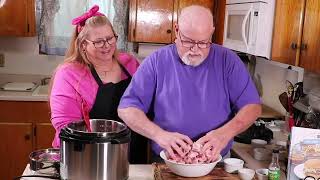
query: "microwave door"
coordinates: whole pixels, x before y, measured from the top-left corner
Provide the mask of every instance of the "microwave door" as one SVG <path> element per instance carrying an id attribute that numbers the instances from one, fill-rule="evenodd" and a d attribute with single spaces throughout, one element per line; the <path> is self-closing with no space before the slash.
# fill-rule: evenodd
<path id="1" fill-rule="evenodd" d="M 249 33 L 251 18 L 250 13 L 251 15 L 251 8 L 247 6 L 242 8 L 237 8 L 237 6 L 231 5 L 230 5 L 226 8 L 226 12 L 225 27 L 226 29 L 224 35 L 224 41 L 223 45 L 231 49 L 242 52 L 247 52 L 248 46 Z"/>

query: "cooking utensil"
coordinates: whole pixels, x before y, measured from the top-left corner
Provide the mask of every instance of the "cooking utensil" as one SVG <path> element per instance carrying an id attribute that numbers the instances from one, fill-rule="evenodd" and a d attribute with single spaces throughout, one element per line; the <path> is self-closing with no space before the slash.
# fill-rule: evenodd
<path id="1" fill-rule="evenodd" d="M 83 116 L 87 131 L 90 132 L 91 132 L 91 127 L 90 122 L 89 111 L 85 102 L 86 101 L 82 101 L 82 112 Z"/>
<path id="2" fill-rule="evenodd" d="M 30 165 L 30 169 L 33 171 L 37 171 L 35 172 L 43 174 L 55 175 L 59 174 L 60 153 L 60 150 L 58 149 L 50 148 L 48 149 L 43 149 L 31 152 L 29 156 Z"/>
<path id="3" fill-rule="evenodd" d="M 128 152 L 131 133 L 125 124 L 116 121 L 103 119 L 90 119 L 91 132 L 87 132 L 85 121 L 72 122 L 62 129 L 59 136 L 61 140 L 61 146 L 60 144 L 61 154 L 60 170 L 62 179 L 88 179 L 111 180 L 124 180 L 128 178 L 129 167 Z"/>
<path id="4" fill-rule="evenodd" d="M 287 112 L 289 111 L 288 104 L 288 96 L 287 92 L 284 92 L 280 94 L 279 97 L 280 102 L 284 108 L 285 108 Z"/>

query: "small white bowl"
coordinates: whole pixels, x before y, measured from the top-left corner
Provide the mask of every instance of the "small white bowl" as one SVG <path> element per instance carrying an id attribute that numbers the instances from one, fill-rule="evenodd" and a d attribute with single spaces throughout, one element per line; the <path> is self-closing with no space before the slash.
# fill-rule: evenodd
<path id="1" fill-rule="evenodd" d="M 166 155 L 165 155 L 164 151 L 161 151 L 160 153 L 160 157 L 164 160 L 169 169 L 174 173 L 181 176 L 188 177 L 197 177 L 204 176 L 210 173 L 214 168 L 219 161 L 221 161 L 222 157 L 220 154 L 218 158 L 215 162 L 204 164 L 190 164 L 178 163 L 167 159 Z"/>
<path id="2" fill-rule="evenodd" d="M 265 147 L 267 145 L 267 141 L 260 139 L 252 139 L 251 141 L 251 145 L 256 148 L 261 147 Z"/>
<path id="3" fill-rule="evenodd" d="M 236 158 L 227 158 L 225 159 L 224 160 L 224 168 L 226 172 L 231 173 L 236 173 L 238 170 L 243 168 L 244 162 L 243 160 Z"/>
<path id="4" fill-rule="evenodd" d="M 254 170 L 246 168 L 244 168 L 239 170 L 238 169 L 238 174 L 241 180 L 252 180 L 254 178 L 255 172 Z"/>
<path id="5" fill-rule="evenodd" d="M 258 180 L 268 180 L 268 169 L 257 169 L 256 172 Z"/>
<path id="6" fill-rule="evenodd" d="M 262 148 L 254 148 L 254 159 L 262 161 L 266 160 L 270 160 L 272 153 L 272 151 L 268 149 Z"/>

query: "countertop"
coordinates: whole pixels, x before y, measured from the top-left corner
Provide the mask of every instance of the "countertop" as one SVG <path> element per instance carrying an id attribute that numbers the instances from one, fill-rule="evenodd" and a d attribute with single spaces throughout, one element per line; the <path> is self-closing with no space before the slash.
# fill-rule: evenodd
<path id="1" fill-rule="evenodd" d="M 38 86 L 33 92 L 13 91 L 6 91 L 0 90 L 0 100 L 11 101 L 47 101 L 48 99 L 48 93 L 47 87 L 41 86 L 41 79 L 49 77 L 46 75 L 26 75 L 6 74 L 0 74 L 0 86 L 8 82 L 32 82 L 38 85 Z M 41 94 L 37 93 L 40 89 Z"/>
<path id="2" fill-rule="evenodd" d="M 128 180 L 153 180 L 153 168 L 151 164 L 147 164 L 143 165 L 130 165 L 129 168 L 129 176 Z M 33 173 L 29 168 L 29 164 L 28 164 L 25 169 L 23 173 L 23 175 L 33 175 Z M 48 178 L 42 178 L 36 177 L 32 178 L 28 177 L 29 178 L 21 178 L 21 180 L 48 180 Z"/>
<path id="3" fill-rule="evenodd" d="M 239 143 L 235 142 L 232 148 L 232 153 L 245 161 L 245 167 L 256 170 L 256 169 L 263 168 L 268 168 L 268 166 L 270 162 L 268 161 L 259 161 L 254 159 L 252 154 L 253 150 L 253 148 L 251 145 Z M 127 180 L 153 180 L 154 178 L 152 165 L 150 164 L 139 165 L 131 164 L 129 167 L 129 179 Z M 25 169 L 23 173 L 23 175 L 34 175 L 36 174 L 29 169 L 29 164 L 28 164 Z M 48 178 L 42 178 L 36 177 L 32 178 L 28 177 L 29 178 L 20 178 L 23 180 L 45 180 Z M 281 174 L 281 180 L 285 180 L 286 179 L 284 171 L 282 169 Z M 283 168 L 284 164 L 282 164 Z"/>
<path id="4" fill-rule="evenodd" d="M 235 142 L 234 143 L 231 149 L 231 154 L 236 156 L 243 160 L 244 160 L 245 164 L 246 167 L 255 170 L 263 168 L 268 168 L 269 165 L 271 160 L 261 161 L 254 159 L 253 155 L 253 151 L 254 147 L 253 148 L 250 144 L 246 144 Z M 275 140 L 280 140 L 282 141 L 288 138 L 285 134 L 287 133 L 285 133 L 280 131 L 275 133 L 274 134 Z M 286 179 L 286 176 L 284 170 L 286 168 L 287 164 L 286 164 L 280 160 L 281 174 L 280 180 L 281 179 Z M 274 145 L 270 144 L 265 147 L 268 149 L 272 149 L 273 146 L 274 148 Z"/>

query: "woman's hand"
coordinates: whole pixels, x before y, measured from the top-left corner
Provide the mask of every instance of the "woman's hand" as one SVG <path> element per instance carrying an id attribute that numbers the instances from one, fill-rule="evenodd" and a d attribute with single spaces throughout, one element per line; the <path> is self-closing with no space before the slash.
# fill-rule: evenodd
<path id="1" fill-rule="evenodd" d="M 155 142 L 167 152 L 170 158 L 176 158 L 175 152 L 176 153 L 180 156 L 183 157 L 188 150 L 190 150 L 191 146 L 193 143 L 193 141 L 187 136 L 176 132 L 172 132 L 164 131 L 164 130 L 158 133 L 157 133 L 154 139 Z"/>

